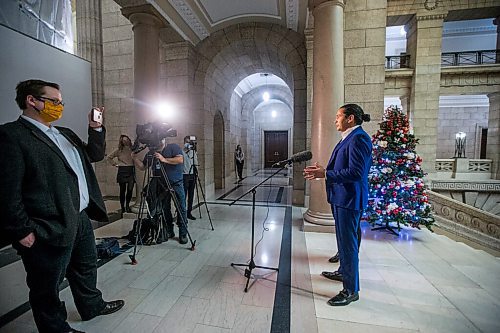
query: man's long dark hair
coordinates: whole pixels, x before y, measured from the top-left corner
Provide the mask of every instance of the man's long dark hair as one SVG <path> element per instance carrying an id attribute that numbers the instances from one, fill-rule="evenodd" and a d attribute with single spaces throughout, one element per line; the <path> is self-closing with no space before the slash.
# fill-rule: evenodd
<path id="1" fill-rule="evenodd" d="M 359 105 L 355 104 L 346 104 L 339 108 L 344 110 L 344 115 L 347 117 L 351 115 L 353 115 L 355 120 L 356 125 L 361 125 L 365 120 L 365 122 L 369 122 L 371 118 L 369 114 L 365 114 L 363 110 Z"/>

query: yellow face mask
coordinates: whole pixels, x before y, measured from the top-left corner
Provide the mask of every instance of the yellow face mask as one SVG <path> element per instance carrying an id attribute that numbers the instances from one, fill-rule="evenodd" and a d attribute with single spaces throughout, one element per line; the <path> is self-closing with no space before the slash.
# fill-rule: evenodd
<path id="1" fill-rule="evenodd" d="M 39 113 L 42 119 L 46 122 L 50 123 L 55 121 L 61 118 L 64 109 L 64 105 L 61 103 L 56 105 L 55 103 L 49 100 L 43 100 L 44 104 L 44 108 L 41 110 L 39 110 L 35 108 Z M 37 99 L 41 100 L 41 97 Z"/>

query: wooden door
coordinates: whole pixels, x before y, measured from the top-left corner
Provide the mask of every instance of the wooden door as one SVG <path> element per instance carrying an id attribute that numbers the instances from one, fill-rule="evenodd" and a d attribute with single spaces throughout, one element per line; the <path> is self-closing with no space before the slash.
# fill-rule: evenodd
<path id="1" fill-rule="evenodd" d="M 264 138 L 265 159 L 264 168 L 270 168 L 275 163 L 279 161 L 286 160 L 288 157 L 288 131 L 264 131 Z"/>

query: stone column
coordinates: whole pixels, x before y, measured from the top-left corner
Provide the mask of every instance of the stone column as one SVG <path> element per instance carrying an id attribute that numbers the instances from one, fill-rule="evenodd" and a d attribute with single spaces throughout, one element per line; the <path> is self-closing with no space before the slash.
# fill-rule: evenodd
<path id="1" fill-rule="evenodd" d="M 336 130 L 334 123 L 337 109 L 344 104 L 344 52 L 343 41 L 344 19 L 344 1 L 338 1 L 310 0 L 309 6 L 313 12 L 314 20 L 313 73 L 313 90 L 311 132 L 311 148 L 313 155 L 312 162 L 318 162 L 325 167 L 328 162 L 334 147 L 340 137 Z M 325 180 L 310 182 L 310 196 L 309 209 L 304 215 L 305 221 L 315 224 L 333 226 L 334 222 L 330 206 L 326 201 Z"/>
<path id="2" fill-rule="evenodd" d="M 124 7 L 121 10 L 123 15 L 128 18 L 133 25 L 132 29 L 134 34 L 134 116 L 136 124 L 143 124 L 152 121 L 155 116 L 153 107 L 158 100 L 160 67 L 159 46 L 159 36 L 160 28 L 165 25 L 160 15 L 150 4 L 136 6 Z M 137 182 L 136 191 L 136 198 L 140 198 L 140 194 L 143 187 L 143 173 L 136 169 L 136 178 Z M 137 200 L 133 208 L 135 211 L 139 206 L 139 200 Z"/>
<path id="3" fill-rule="evenodd" d="M 500 92 L 496 92 L 487 95 L 489 99 L 489 109 L 488 128 L 487 145 L 486 158 L 493 160 L 492 169 L 492 178 L 500 180 Z"/>
<path id="4" fill-rule="evenodd" d="M 411 126 L 413 121 L 413 116 L 411 112 L 410 101 L 410 96 L 406 95 L 405 96 L 401 96 L 399 97 L 400 99 L 403 112 L 406 114 L 410 123 Z"/>
<path id="5" fill-rule="evenodd" d="M 422 16 L 418 14 L 406 26 L 408 37 L 407 51 L 410 55 L 410 60 L 411 66 L 414 70 L 410 100 L 411 109 L 413 118 L 413 127 L 415 136 L 420 140 L 417 151 L 423 160 L 422 167 L 431 179 L 435 174 L 435 165 L 437 146 L 437 136 L 440 90 L 441 77 L 440 73 L 441 63 L 441 56 L 442 34 L 443 21 L 447 14 L 441 14 Z"/>
<path id="6" fill-rule="evenodd" d="M 102 27 L 101 4 L 101 0 L 78 0 L 76 6 L 77 54 L 91 63 L 92 106 L 104 106 L 103 76 L 103 57 L 102 34 Z"/>

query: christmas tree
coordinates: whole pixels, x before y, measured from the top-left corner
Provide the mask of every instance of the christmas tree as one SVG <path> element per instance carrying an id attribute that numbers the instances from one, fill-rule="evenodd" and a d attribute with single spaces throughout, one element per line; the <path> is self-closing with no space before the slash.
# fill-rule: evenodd
<path id="1" fill-rule="evenodd" d="M 415 149 L 418 141 L 410 130 L 407 116 L 403 114 L 401 109 L 395 106 L 390 106 L 385 110 L 383 120 L 380 124 L 380 128 L 372 138 L 373 146 L 373 159 L 369 177 L 369 203 L 365 216 L 372 225 L 382 225 L 381 229 L 387 229 L 395 233 L 390 224 L 395 222 L 399 231 L 401 224 L 420 229 L 421 224 L 431 231 L 431 227 L 434 221 L 431 213 L 431 209 L 425 189 L 423 178 L 425 174 L 421 168 L 422 158 L 416 154 Z"/>

